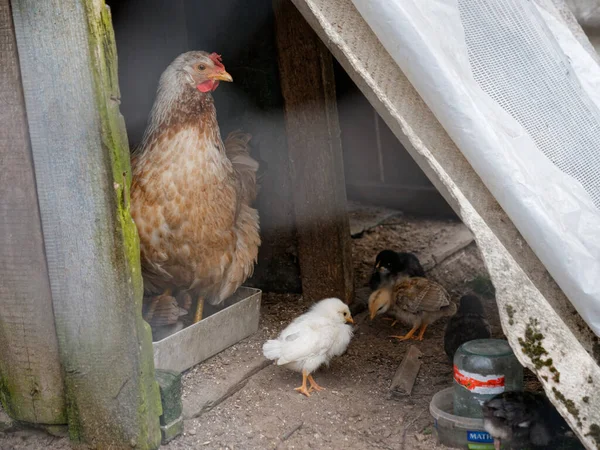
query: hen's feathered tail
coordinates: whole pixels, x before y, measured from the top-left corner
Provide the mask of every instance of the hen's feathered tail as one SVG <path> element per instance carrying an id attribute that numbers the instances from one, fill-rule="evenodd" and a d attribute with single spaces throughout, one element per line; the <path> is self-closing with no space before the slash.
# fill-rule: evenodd
<path id="1" fill-rule="evenodd" d="M 268 340 L 263 346 L 263 353 L 266 358 L 270 360 L 276 360 L 280 358 L 281 352 L 281 342 L 277 340 Z"/>
<path id="2" fill-rule="evenodd" d="M 249 143 L 251 139 L 251 135 L 240 131 L 233 131 L 227 137 L 224 143 L 226 154 L 240 178 L 242 186 L 243 197 L 246 205 L 251 205 L 254 201 L 258 193 L 257 173 L 259 169 L 259 163 L 250 156 L 250 147 Z"/>

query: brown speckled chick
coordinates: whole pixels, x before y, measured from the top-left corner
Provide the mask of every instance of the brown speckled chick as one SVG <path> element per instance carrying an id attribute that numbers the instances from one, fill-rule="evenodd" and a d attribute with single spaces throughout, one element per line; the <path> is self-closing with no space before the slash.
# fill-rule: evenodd
<path id="1" fill-rule="evenodd" d="M 372 293 L 369 299 L 369 308 L 371 320 L 377 315 L 386 313 L 412 327 L 410 331 L 404 336 L 392 336 L 403 341 L 410 338 L 422 340 L 426 327 L 442 317 L 451 316 L 456 313 L 457 307 L 450 299 L 449 295 L 445 289 L 436 282 L 420 277 L 409 278 L 403 277 L 393 283 L 382 287 Z M 420 327 L 419 336 L 413 336 Z"/>

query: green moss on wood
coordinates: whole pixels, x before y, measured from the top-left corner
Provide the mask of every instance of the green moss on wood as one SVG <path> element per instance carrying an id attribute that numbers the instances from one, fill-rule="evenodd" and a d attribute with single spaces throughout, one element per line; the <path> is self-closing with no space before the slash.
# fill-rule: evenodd
<path id="1" fill-rule="evenodd" d="M 154 378 L 153 353 L 150 328 L 141 316 L 143 285 L 141 274 L 139 240 L 136 227 L 130 215 L 129 202 L 129 189 L 131 181 L 130 152 L 123 118 L 119 110 L 119 93 L 116 47 L 110 11 L 100 0 L 85 0 L 85 4 L 88 23 L 89 40 L 96 99 L 102 130 L 102 143 L 109 158 L 107 162 L 112 173 L 114 193 L 113 200 L 116 227 L 115 227 L 113 263 L 115 268 L 121 273 L 129 274 L 127 281 L 134 303 L 136 315 L 132 319 L 132 325 L 137 331 L 138 344 L 141 349 L 136 376 L 139 388 L 136 397 L 128 399 L 137 410 L 136 430 L 123 429 L 114 431 L 116 439 L 140 449 L 151 449 L 158 448 L 161 438 L 159 420 L 162 411 L 158 386 Z M 77 441 L 83 441 L 84 427 L 75 406 L 69 405 L 69 422 L 71 438 Z"/>
<path id="2" fill-rule="evenodd" d="M 514 325 L 514 321 L 513 319 L 515 311 L 512 305 L 508 304 L 507 304 L 505 308 L 506 311 L 508 316 L 509 316 L 509 323 L 510 325 Z"/>
<path id="3" fill-rule="evenodd" d="M 597 449 L 600 449 L 600 427 L 599 425 L 594 423 L 590 425 L 589 430 L 589 432 L 585 435 L 593 438 L 591 439 L 594 439 L 596 446 Z"/>
<path id="4" fill-rule="evenodd" d="M 577 421 L 578 427 L 582 428 L 582 423 L 580 419 L 580 414 L 579 410 L 576 406 L 574 401 L 565 397 L 556 387 L 553 387 L 552 390 L 556 398 L 565 406 L 567 410 Z"/>
<path id="5" fill-rule="evenodd" d="M 524 354 L 528 356 L 538 371 L 545 367 L 552 373 L 552 378 L 556 383 L 560 383 L 560 373 L 553 364 L 552 358 L 544 359 L 544 356 L 548 354 L 542 344 L 544 338 L 543 334 L 539 331 L 539 324 L 538 320 L 534 318 L 530 318 L 529 324 L 526 327 L 524 338 L 519 337 L 518 340 Z"/>
<path id="6" fill-rule="evenodd" d="M 14 386 L 7 378 L 0 373 L 0 402 L 5 412 L 11 417 L 16 417 L 19 406 L 14 403 L 15 399 L 22 398 L 16 394 L 16 390 Z"/>
<path id="7" fill-rule="evenodd" d="M 67 382 L 66 387 L 67 408 L 68 426 L 69 436 L 72 441 L 78 443 L 83 442 L 83 428 L 82 421 L 79 414 L 79 410 L 76 403 L 70 400 L 74 398 L 74 394 L 71 392 L 74 387 Z"/>

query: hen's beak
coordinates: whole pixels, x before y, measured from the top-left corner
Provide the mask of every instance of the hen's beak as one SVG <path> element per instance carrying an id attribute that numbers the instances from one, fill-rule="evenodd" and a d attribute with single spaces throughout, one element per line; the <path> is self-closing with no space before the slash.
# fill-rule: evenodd
<path id="1" fill-rule="evenodd" d="M 232 82 L 233 80 L 232 76 L 227 72 L 223 70 L 223 71 L 214 72 L 214 73 L 206 75 L 208 79 L 228 82 Z"/>
<path id="2" fill-rule="evenodd" d="M 354 324 L 355 323 L 352 317 L 350 316 L 346 318 L 346 322 L 352 324 Z"/>
<path id="3" fill-rule="evenodd" d="M 376 314 L 377 311 L 373 310 L 374 311 L 370 311 L 370 320 L 373 320 L 375 318 Z"/>

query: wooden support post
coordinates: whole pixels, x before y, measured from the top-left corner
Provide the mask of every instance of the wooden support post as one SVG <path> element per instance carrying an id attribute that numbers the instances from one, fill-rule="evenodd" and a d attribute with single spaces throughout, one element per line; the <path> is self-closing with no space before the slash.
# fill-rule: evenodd
<path id="1" fill-rule="evenodd" d="M 109 11 L 102 0 L 12 0 L 13 13 L 25 98 L 47 261 L 61 361 L 64 369 L 69 429 L 72 439 L 92 444 L 99 448 L 124 448 L 151 449 L 160 446 L 160 398 L 154 372 L 150 330 L 141 317 L 142 285 L 139 261 L 139 245 L 135 225 L 130 217 L 128 188 L 130 180 L 129 150 L 122 117 L 119 112 L 119 94 L 116 63 L 116 52 Z"/>
<path id="2" fill-rule="evenodd" d="M 350 234 L 346 203 L 346 196 L 340 133 L 337 111 L 332 56 L 290 0 L 274 0 L 278 54 L 282 93 L 284 98 L 287 134 L 298 239 L 299 257 L 304 295 L 315 300 L 331 296 L 336 296 L 349 303 L 353 295 L 353 278 Z"/>
<path id="3" fill-rule="evenodd" d="M 38 424 L 66 424 L 64 389 L 52 308 L 52 300 L 46 263 L 36 189 L 14 30 L 9 0 L 0 0 L 0 124 L 0 237 L 0 398 L 4 407 L 13 419 Z"/>

